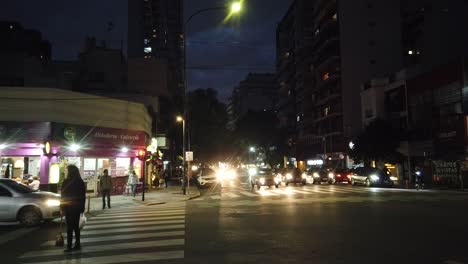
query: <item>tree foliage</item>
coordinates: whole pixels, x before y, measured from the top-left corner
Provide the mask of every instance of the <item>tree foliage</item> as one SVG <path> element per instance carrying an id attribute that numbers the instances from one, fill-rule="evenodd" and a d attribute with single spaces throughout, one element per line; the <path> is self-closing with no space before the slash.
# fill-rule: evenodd
<path id="1" fill-rule="evenodd" d="M 191 150 L 194 151 L 194 158 L 200 161 L 207 162 L 214 162 L 223 158 L 223 151 L 226 140 L 227 132 L 226 128 L 227 118 L 226 105 L 219 101 L 217 97 L 217 92 L 210 88 L 208 89 L 198 89 L 188 93 L 188 118 L 187 127 L 189 131 L 190 137 Z"/>
<path id="2" fill-rule="evenodd" d="M 398 162 L 403 156 L 397 151 L 400 141 L 400 136 L 399 132 L 394 130 L 389 122 L 382 120 L 375 120 L 368 125 L 365 129 L 354 141 L 354 148 L 351 152 L 351 156 L 355 161 L 368 163 L 373 160 L 377 161 L 392 162 Z"/>

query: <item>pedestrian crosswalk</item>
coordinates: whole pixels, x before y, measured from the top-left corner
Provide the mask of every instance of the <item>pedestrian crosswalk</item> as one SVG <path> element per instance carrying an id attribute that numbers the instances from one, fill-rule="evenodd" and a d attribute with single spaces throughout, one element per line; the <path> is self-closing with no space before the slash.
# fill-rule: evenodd
<path id="1" fill-rule="evenodd" d="M 68 254 L 63 252 L 63 248 L 54 247 L 55 241 L 45 241 L 38 250 L 28 252 L 20 257 L 22 263 L 38 264 L 97 263 L 122 263 L 147 262 L 156 263 L 160 260 L 183 259 L 185 244 L 185 203 L 179 203 L 169 206 L 160 207 L 156 206 L 140 206 L 133 208 L 110 210 L 89 219 L 81 233 L 81 241 L 82 249 Z"/>
<path id="2" fill-rule="evenodd" d="M 412 190 L 392 188 L 380 188 L 374 187 L 370 188 L 358 186 L 356 187 L 345 185 L 309 185 L 305 186 L 282 186 L 278 188 L 264 188 L 252 190 L 244 188 L 230 189 L 224 189 L 219 193 L 209 193 L 195 200 L 229 200 L 246 198 L 250 198 L 292 196 L 305 196 L 309 195 L 332 196 L 352 196 L 370 194 L 402 193 L 419 193 L 421 194 L 431 192 L 430 190 Z"/>

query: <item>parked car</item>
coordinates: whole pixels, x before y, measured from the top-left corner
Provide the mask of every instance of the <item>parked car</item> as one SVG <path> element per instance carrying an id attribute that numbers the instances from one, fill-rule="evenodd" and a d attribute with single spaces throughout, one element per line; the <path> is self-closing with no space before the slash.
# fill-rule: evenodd
<path id="1" fill-rule="evenodd" d="M 6 222 L 11 221 L 11 222 L 18 221 L 25 226 L 34 226 L 39 224 L 45 220 L 51 220 L 60 216 L 60 195 L 51 192 L 35 191 L 27 186 L 10 179 L 0 179 L 0 221 Z"/>
<path id="2" fill-rule="evenodd" d="M 391 179 L 391 175 L 388 174 L 379 169 L 370 167 L 360 167 L 352 170 L 350 179 L 352 185 L 363 184 L 368 187 L 375 186 L 393 186 L 394 183 Z"/>
<path id="3" fill-rule="evenodd" d="M 260 168 L 255 174 L 250 176 L 250 182 L 252 189 L 253 189 L 256 185 L 259 190 L 262 186 L 266 186 L 270 187 L 274 186 L 278 188 L 281 182 L 281 178 L 270 169 L 268 168 Z"/>

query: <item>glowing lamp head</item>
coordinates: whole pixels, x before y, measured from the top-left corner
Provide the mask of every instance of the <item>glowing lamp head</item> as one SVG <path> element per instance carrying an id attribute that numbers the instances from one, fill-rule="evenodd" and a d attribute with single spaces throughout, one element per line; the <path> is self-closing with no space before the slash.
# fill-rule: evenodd
<path id="1" fill-rule="evenodd" d="M 231 5 L 231 12 L 234 13 L 238 13 L 242 10 L 242 6 L 241 2 L 237 1 L 238 2 L 233 2 Z"/>
<path id="2" fill-rule="evenodd" d="M 181 122 L 184 121 L 183 117 L 181 116 L 177 116 L 176 119 L 177 122 Z"/>
<path id="3" fill-rule="evenodd" d="M 126 147 L 122 147 L 121 150 L 122 153 L 126 153 L 130 150 Z"/>

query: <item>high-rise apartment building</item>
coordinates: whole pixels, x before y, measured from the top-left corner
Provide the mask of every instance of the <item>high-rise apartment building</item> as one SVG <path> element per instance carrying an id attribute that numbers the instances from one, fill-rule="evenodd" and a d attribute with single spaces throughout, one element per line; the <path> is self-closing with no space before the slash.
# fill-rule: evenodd
<path id="1" fill-rule="evenodd" d="M 308 1 L 296 0 L 277 28 L 277 65 L 280 98 L 279 109 L 280 113 L 287 113 L 286 125 L 292 133 L 290 137 L 290 145 L 295 147 L 291 153 L 299 160 L 311 159 L 323 154 L 333 158 L 343 157 L 347 149 L 347 141 L 359 133 L 361 128 L 360 84 L 372 76 L 382 75 L 402 68 L 402 62 L 400 5 L 395 1 L 375 0 L 371 1 L 363 0 L 352 1 L 324 0 Z"/>
<path id="2" fill-rule="evenodd" d="M 128 52 L 129 74 L 129 85 L 131 89 L 154 95 L 171 96 L 176 96 L 181 94 L 183 90 L 183 52 L 182 47 L 183 21 L 183 5 L 182 0 L 128 0 Z"/>

